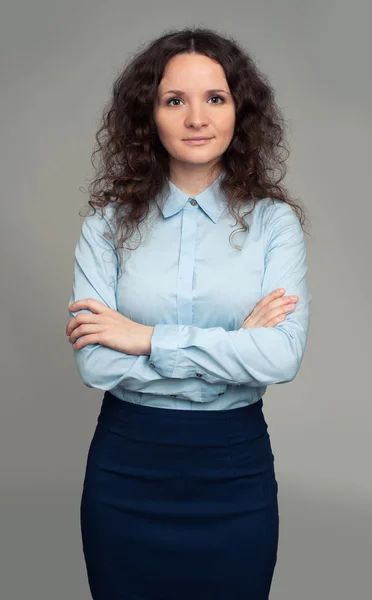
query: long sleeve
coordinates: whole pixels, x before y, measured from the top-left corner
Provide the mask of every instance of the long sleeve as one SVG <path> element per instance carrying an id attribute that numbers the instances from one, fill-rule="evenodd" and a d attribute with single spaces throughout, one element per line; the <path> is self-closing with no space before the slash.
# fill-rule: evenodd
<path id="1" fill-rule="evenodd" d="M 289 204 L 276 200 L 266 211 L 263 232 L 266 244 L 265 265 L 261 299 L 279 287 L 285 288 L 285 295 L 297 295 L 299 299 L 294 310 L 286 315 L 285 320 L 273 327 L 227 331 L 221 327 L 215 327 L 203 329 L 196 326 L 164 324 L 156 325 L 151 342 L 150 364 L 156 372 L 168 377 L 183 378 L 198 377 L 209 383 L 223 383 L 235 386 L 242 385 L 256 387 L 288 382 L 294 379 L 301 365 L 307 340 L 310 321 L 310 309 L 312 296 L 308 289 L 306 275 L 307 271 L 306 252 L 303 230 L 295 214 Z"/>
<path id="2" fill-rule="evenodd" d="M 109 225 L 106 218 L 97 214 L 88 216 L 84 219 L 80 235 L 75 249 L 74 272 L 72 293 L 68 305 L 79 299 L 94 298 L 117 311 L 116 290 L 117 272 L 118 268 L 116 251 L 113 245 L 105 236 L 105 231 L 110 231 Z M 136 356 L 123 353 L 99 344 L 89 344 L 74 351 L 74 357 L 78 372 L 85 385 L 103 390 L 110 390 L 119 385 L 129 390 L 140 391 L 156 394 L 164 394 L 164 387 L 162 383 L 167 377 L 156 372 L 149 364 L 149 355 Z M 195 380 L 188 382 L 170 381 L 167 385 L 168 393 L 182 393 L 196 396 L 200 395 L 200 381 Z M 70 319 L 80 312 L 90 312 L 87 308 L 80 311 L 69 312 Z"/>

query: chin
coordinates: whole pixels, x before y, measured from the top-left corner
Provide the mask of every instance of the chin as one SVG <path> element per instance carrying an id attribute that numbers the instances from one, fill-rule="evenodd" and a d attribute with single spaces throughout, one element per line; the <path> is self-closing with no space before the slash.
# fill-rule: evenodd
<path id="1" fill-rule="evenodd" d="M 201 165 L 205 164 L 206 165 L 214 162 L 221 157 L 218 156 L 211 156 L 213 157 L 202 158 L 198 158 L 200 159 L 187 157 L 180 159 L 182 158 L 176 159 L 180 162 L 196 165 Z"/>
<path id="2" fill-rule="evenodd" d="M 177 154 L 177 153 L 173 154 L 174 159 L 178 160 L 182 162 L 187 162 L 197 164 L 204 163 L 208 163 L 217 159 L 220 158 L 221 154 L 217 152 L 209 153 L 211 152 L 203 152 L 202 147 L 197 147 L 197 146 L 190 152 Z M 194 150 L 198 148 L 197 151 Z"/>

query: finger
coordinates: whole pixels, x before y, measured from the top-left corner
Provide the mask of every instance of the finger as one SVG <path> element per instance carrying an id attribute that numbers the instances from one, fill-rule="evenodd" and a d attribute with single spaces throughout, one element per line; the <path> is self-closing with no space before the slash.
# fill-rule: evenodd
<path id="1" fill-rule="evenodd" d="M 277 315 L 281 312 L 286 311 L 289 306 L 290 306 L 292 310 L 295 306 L 298 299 L 294 300 L 292 296 L 287 296 L 273 301 L 268 305 L 261 309 L 265 316 L 270 315 L 273 310 L 277 310 Z"/>
<path id="2" fill-rule="evenodd" d="M 265 314 L 266 320 L 270 320 L 274 318 L 278 317 L 286 313 L 290 312 L 294 310 L 295 306 L 294 304 L 288 304 L 280 307 L 267 312 L 266 316 Z"/>
<path id="3" fill-rule="evenodd" d="M 279 298 L 284 295 L 285 289 L 281 288 L 270 293 L 258 302 L 252 312 L 252 314 L 254 314 L 260 310 L 260 309 L 274 301 L 275 299 Z"/>
<path id="4" fill-rule="evenodd" d="M 290 302 L 297 302 L 298 298 L 297 296 L 289 296 L 283 297 L 285 290 L 283 287 L 270 293 L 258 302 L 251 313 L 245 317 L 243 324 L 249 318 L 251 318 L 251 327 L 261 326 L 267 322 L 267 316 L 273 308 L 280 307 Z"/>
<path id="5" fill-rule="evenodd" d="M 79 325 L 76 320 L 76 317 L 75 317 L 69 321 L 66 327 L 66 328 L 65 332 L 68 337 L 74 329 Z"/>
<path id="6" fill-rule="evenodd" d="M 256 320 L 253 327 L 269 327 L 268 323 L 283 314 L 283 310 L 285 310 L 285 306 L 281 306 L 275 308 L 267 307 L 266 310 L 263 307 L 258 314 L 257 312 Z"/>
<path id="7" fill-rule="evenodd" d="M 298 300 L 298 296 L 285 296 L 274 300 L 269 303 L 259 307 L 258 313 L 260 314 L 260 318 L 267 320 L 269 315 L 271 315 L 273 310 L 277 308 L 277 312 L 274 314 L 278 314 L 284 310 L 290 305 L 292 310 L 296 304 Z"/>
<path id="8" fill-rule="evenodd" d="M 79 338 L 73 346 L 74 350 L 78 350 L 85 346 L 89 344 L 95 344 L 99 343 L 99 335 L 95 334 L 90 334 L 92 335 L 85 335 Z"/>
<path id="9" fill-rule="evenodd" d="M 86 308 L 97 314 L 110 310 L 106 305 L 93 298 L 87 298 L 85 299 L 81 299 L 76 301 L 69 306 L 69 310 L 73 312 Z"/>
<path id="10" fill-rule="evenodd" d="M 264 326 L 267 327 L 274 327 L 279 323 L 285 320 L 286 317 L 287 316 L 282 314 L 274 318 L 267 322 Z"/>
<path id="11" fill-rule="evenodd" d="M 72 331 L 78 327 L 80 325 L 90 323 L 97 323 L 97 319 L 98 319 L 97 315 L 96 315 L 92 313 L 80 313 L 71 319 L 66 327 L 66 335 L 71 335 Z"/>
<path id="12" fill-rule="evenodd" d="M 98 324 L 84 324 L 75 328 L 72 332 L 69 338 L 69 342 L 73 344 L 79 337 L 89 334 L 99 334 L 101 333 L 101 329 Z"/>

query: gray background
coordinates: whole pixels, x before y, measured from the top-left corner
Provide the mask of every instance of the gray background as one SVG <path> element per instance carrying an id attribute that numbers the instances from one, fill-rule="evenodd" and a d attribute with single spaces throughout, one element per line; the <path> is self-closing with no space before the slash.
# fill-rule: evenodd
<path id="1" fill-rule="evenodd" d="M 301 370 L 293 382 L 268 388 L 264 400 L 265 416 L 269 424 L 279 486 L 280 528 L 278 560 L 270 596 L 273 600 L 364 599 L 369 597 L 372 535 L 371 428 L 370 376 L 371 372 L 371 247 L 367 241 L 371 223 L 371 57 L 370 30 L 372 11 L 370 2 L 333 0 L 262 0 L 234 2 L 158 0 L 154 2 L 111 0 L 12 0 L 1 7 L 0 55 L 1 65 L 1 332 L 1 525 L 0 596 L 5 600 L 82 600 L 90 598 L 83 559 L 79 526 L 79 506 L 86 456 L 104 392 L 84 387 L 74 365 L 72 349 L 64 332 L 68 319 L 67 305 L 72 285 L 73 253 L 81 223 L 78 213 L 88 200 L 81 190 L 91 172 L 90 158 L 98 119 L 113 80 L 129 53 L 169 28 L 200 24 L 234 36 L 248 49 L 274 85 L 277 99 L 291 125 L 288 185 L 307 207 L 312 226 L 307 240 L 310 288 L 313 294 L 312 319 L 307 349 Z"/>

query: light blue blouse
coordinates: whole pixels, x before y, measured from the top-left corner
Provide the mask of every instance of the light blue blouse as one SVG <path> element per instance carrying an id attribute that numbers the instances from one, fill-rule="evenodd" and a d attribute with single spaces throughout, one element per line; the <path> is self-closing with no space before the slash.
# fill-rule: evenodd
<path id="1" fill-rule="evenodd" d="M 226 199 L 218 188 L 221 175 L 206 190 L 191 199 L 170 181 L 151 207 L 149 216 L 141 227 L 141 237 L 134 233 L 131 239 L 132 252 L 120 250 L 122 260 L 120 264 L 110 233 L 113 229 L 114 205 L 107 205 L 102 219 L 100 211 L 84 219 L 75 251 L 73 287 L 68 306 L 75 300 L 92 297 L 137 322 L 155 327 L 151 343 L 151 354 L 138 356 L 123 353 L 98 344 L 91 344 L 73 351 L 78 373 L 86 386 L 109 391 L 120 399 L 148 406 L 177 409 L 206 410 L 232 409 L 255 402 L 263 396 L 268 385 L 291 382 L 299 370 L 307 343 L 312 296 L 308 289 L 305 239 L 298 219 L 289 204 L 268 198 L 258 201 L 253 212 L 245 218 L 250 231 L 235 233 L 229 242 L 229 234 L 240 226 L 228 211 Z M 242 324 L 259 300 L 277 288 L 285 288 L 285 295 L 298 295 L 297 307 L 273 328 L 242 329 Z M 245 212 L 254 204 L 247 202 Z M 69 319 L 78 313 L 69 311 Z"/>

